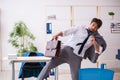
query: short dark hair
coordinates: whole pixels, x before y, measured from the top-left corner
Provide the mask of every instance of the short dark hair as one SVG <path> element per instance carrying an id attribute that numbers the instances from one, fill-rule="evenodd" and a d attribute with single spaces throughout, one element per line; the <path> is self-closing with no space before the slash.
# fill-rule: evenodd
<path id="1" fill-rule="evenodd" d="M 94 22 L 96 22 L 98 26 L 99 29 L 102 25 L 102 20 L 97 18 L 93 18 L 91 21 L 91 23 Z"/>

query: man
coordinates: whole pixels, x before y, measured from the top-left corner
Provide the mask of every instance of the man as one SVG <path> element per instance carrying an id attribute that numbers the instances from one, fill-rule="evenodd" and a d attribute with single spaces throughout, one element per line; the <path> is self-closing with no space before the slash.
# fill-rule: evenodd
<path id="1" fill-rule="evenodd" d="M 44 67 L 42 71 L 39 75 L 37 80 L 43 80 L 43 79 L 52 68 L 54 68 L 59 65 L 63 63 L 67 63 L 71 66 L 70 67 L 72 78 L 72 80 L 78 80 L 78 70 L 81 66 L 81 62 L 83 58 L 87 58 L 94 63 L 95 63 L 99 55 L 104 51 L 106 47 L 106 43 L 102 36 L 101 37 L 97 30 L 101 27 L 102 23 L 102 21 L 101 20 L 97 18 L 93 18 L 88 28 L 85 27 L 87 26 L 80 26 L 72 28 L 68 30 L 62 31 L 57 34 L 53 36 L 54 37 L 52 38 L 57 40 L 59 36 L 63 36 L 62 37 L 66 36 L 71 35 L 71 38 L 64 44 L 63 45 L 61 49 L 61 54 L 59 58 L 52 58 L 50 62 Z"/>

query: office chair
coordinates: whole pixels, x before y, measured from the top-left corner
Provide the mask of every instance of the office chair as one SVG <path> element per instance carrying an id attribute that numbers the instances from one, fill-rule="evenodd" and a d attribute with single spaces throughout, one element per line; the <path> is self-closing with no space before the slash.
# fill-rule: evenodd
<path id="1" fill-rule="evenodd" d="M 38 77 L 39 74 L 44 66 L 45 66 L 46 62 L 23 62 L 21 66 L 19 74 L 19 78 L 23 78 L 21 79 L 24 80 L 24 78 L 33 77 Z M 25 56 L 29 56 L 27 57 L 32 56 L 45 56 L 41 53 L 29 52 L 27 52 L 23 55 Z M 47 76 L 48 77 L 47 75 L 45 79 L 47 80 Z"/>
<path id="2" fill-rule="evenodd" d="M 96 68 L 82 68 L 84 69 L 79 69 L 79 74 L 78 72 L 79 77 L 78 75 L 78 80 L 113 80 L 114 72 L 114 71 L 108 69 Z"/>

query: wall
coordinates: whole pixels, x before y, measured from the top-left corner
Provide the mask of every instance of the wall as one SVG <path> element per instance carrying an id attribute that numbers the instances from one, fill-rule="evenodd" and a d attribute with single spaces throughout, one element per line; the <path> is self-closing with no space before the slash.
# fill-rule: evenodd
<path id="1" fill-rule="evenodd" d="M 1 46 L 1 6 L 0 7 L 0 69 L 1 71 L 2 63 L 2 59 Z M 1 3 L 0 4 L 1 5 Z"/>
<path id="2" fill-rule="evenodd" d="M 58 20 L 54 21 L 53 25 L 58 27 L 52 28 L 54 29 L 54 33 L 56 33 L 58 28 L 61 29 L 70 28 L 71 24 L 71 18 L 73 19 L 72 25 L 75 25 L 79 23 L 79 19 L 80 20 L 84 23 L 88 23 L 89 21 L 86 22 L 87 19 L 90 20 L 90 18 L 94 16 L 93 14 L 95 14 L 95 16 L 102 18 L 104 23 L 103 26 L 100 31 L 107 41 L 108 45 L 108 47 L 107 49 L 101 57 L 101 59 L 114 59 L 117 52 L 117 49 L 120 48 L 120 47 L 117 43 L 120 38 L 118 38 L 119 34 L 111 34 L 109 28 L 109 23 L 110 21 L 108 15 L 106 20 L 105 12 L 106 10 L 109 11 L 108 7 L 118 6 L 120 3 L 120 1 L 118 0 L 93 0 L 89 2 L 88 0 L 66 0 L 56 1 L 58 0 L 16 0 L 2 0 L 0 1 L 1 5 L 1 26 L 2 48 L 2 59 L 8 55 L 10 53 L 16 53 L 16 49 L 13 48 L 8 42 L 9 34 L 13 28 L 14 27 L 14 23 L 20 21 L 20 20 L 24 21 L 30 30 L 35 36 L 36 37 L 35 44 L 40 52 L 44 52 L 45 46 L 46 41 L 51 38 L 52 35 L 47 35 L 46 32 L 45 26 L 47 21 L 50 21 L 46 19 L 47 13 L 48 15 L 47 10 L 49 13 L 51 9 L 47 9 L 55 6 L 54 8 L 58 8 L 61 9 L 61 7 L 65 8 L 65 13 L 64 15 L 64 10 L 57 11 L 56 14 L 60 14 L 60 17 L 58 17 Z M 80 13 L 85 14 L 81 11 L 85 11 L 81 8 L 85 8 L 88 7 L 91 6 L 90 10 L 93 10 L 88 12 L 90 12 L 90 13 L 94 12 L 92 15 L 88 16 L 86 12 L 87 17 L 84 19 L 83 15 L 81 20 L 81 17 L 76 18 L 79 12 Z M 10 69 L 9 61 L 4 61 L 3 59 L 3 63 L 2 66 L 3 70 Z M 72 15 L 72 18 L 71 15 L 71 6 L 73 6 L 75 11 L 74 11 L 75 16 Z M 97 13 L 96 8 L 98 5 L 99 7 L 99 13 Z M 96 67 L 95 65 L 90 63 L 91 62 L 85 62 L 88 64 L 92 65 Z M 66 41 L 67 39 L 68 38 L 64 39 L 62 38 L 63 41 Z M 111 40 L 114 36 L 115 39 L 111 41 Z M 82 10 L 80 11 L 82 12 L 78 11 L 77 14 L 77 10 Z M 113 10 L 112 8 L 110 11 Z M 115 19 L 118 20 L 119 22 L 119 19 Z M 111 46 L 115 45 L 114 46 L 114 47 Z M 19 66 L 16 67 L 19 68 Z M 105 7 L 108 6 L 107 8 Z M 16 64 L 19 65 L 21 64 Z M 110 38 L 109 36 L 110 34 Z M 85 64 L 84 62 L 83 64 Z M 66 27 L 63 27 L 64 26 Z"/>
<path id="3" fill-rule="evenodd" d="M 116 23 L 120 23 L 120 16 L 119 18 L 120 14 L 120 11 L 119 13 L 120 7 L 120 6 L 101 6 L 100 9 L 100 17 L 103 21 L 104 22 L 103 27 L 105 28 L 101 28 L 101 32 L 103 36 L 104 34 L 104 37 L 107 43 L 107 48 L 105 52 L 104 53 L 106 54 L 101 55 L 100 60 L 99 61 L 107 64 L 107 67 L 113 69 L 119 69 L 120 71 L 120 65 L 116 63 L 119 63 L 120 61 L 118 61 L 115 59 L 117 52 L 118 54 L 118 49 L 120 49 L 120 47 L 119 43 L 120 37 L 119 38 L 120 34 L 120 30 L 119 33 L 111 33 L 110 27 L 110 23 L 113 23 L 111 22 Z M 114 19 L 111 18 L 108 14 L 108 12 L 111 12 L 112 10 L 115 14 Z"/>

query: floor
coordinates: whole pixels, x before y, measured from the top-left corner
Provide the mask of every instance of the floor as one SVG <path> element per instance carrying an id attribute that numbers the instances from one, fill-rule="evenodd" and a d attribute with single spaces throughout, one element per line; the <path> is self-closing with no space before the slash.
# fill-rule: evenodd
<path id="1" fill-rule="evenodd" d="M 3 71 L 1 72 L 0 73 L 0 80 L 11 80 L 11 71 Z M 71 78 L 70 73 L 59 73 L 59 77 L 58 75 L 59 80 L 71 80 Z M 116 74 L 115 72 L 114 79 L 115 80 L 120 80 L 120 73 L 118 71 Z M 36 78 L 32 77 L 30 78 L 23 79 L 26 80 L 36 80 Z M 22 80 L 17 78 L 18 74 L 18 71 L 15 72 L 16 75 L 16 79 L 14 80 Z M 51 76 L 47 79 L 50 80 L 54 80 L 54 76 Z"/>

